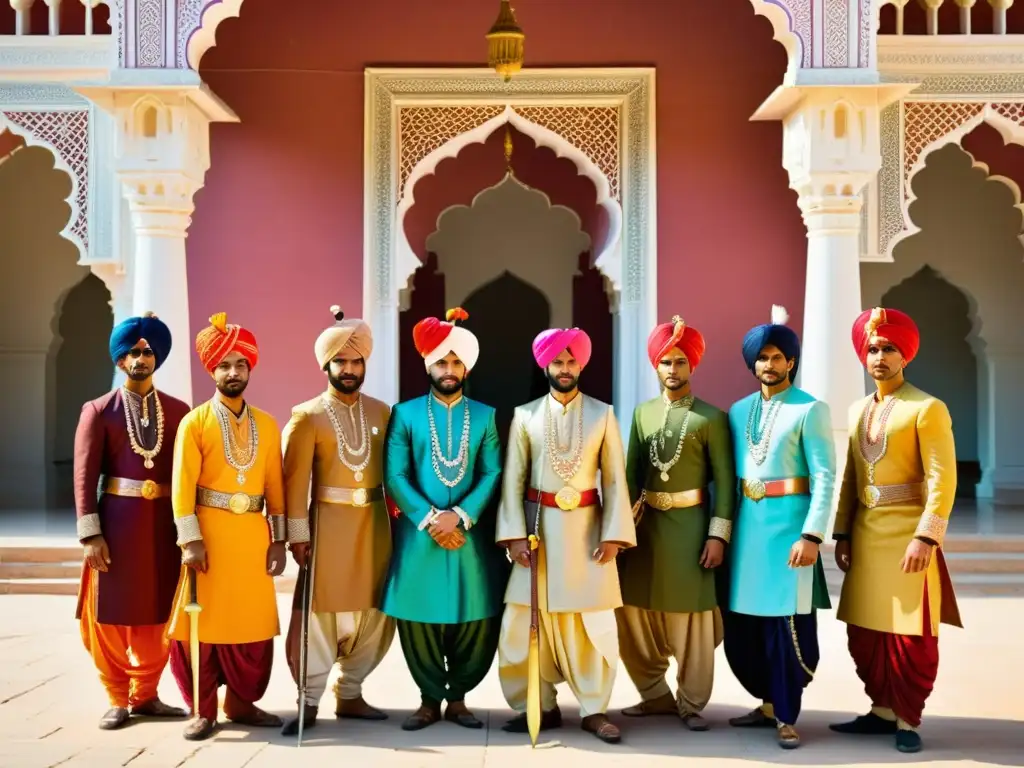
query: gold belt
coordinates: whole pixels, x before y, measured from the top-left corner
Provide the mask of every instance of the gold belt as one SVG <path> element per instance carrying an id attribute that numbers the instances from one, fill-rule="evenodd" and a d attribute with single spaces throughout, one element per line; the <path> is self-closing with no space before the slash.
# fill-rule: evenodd
<path id="1" fill-rule="evenodd" d="M 770 498 L 794 495 L 808 494 L 810 490 L 809 478 L 803 477 L 801 478 L 790 478 L 766 481 L 754 479 L 755 480 L 746 479 L 742 480 L 742 489 L 745 497 L 754 501 L 760 501 L 765 498 Z"/>
<path id="2" fill-rule="evenodd" d="M 667 511 L 672 509 L 687 508 L 700 505 L 704 499 L 703 489 L 698 488 L 679 492 L 659 492 L 647 490 L 643 491 L 644 500 L 647 505 L 660 511 Z"/>
<path id="3" fill-rule="evenodd" d="M 141 498 L 151 500 L 170 496 L 170 486 L 165 484 L 158 484 L 152 480 L 137 480 L 114 477 L 107 477 L 104 486 L 104 492 L 116 496 Z"/>
<path id="4" fill-rule="evenodd" d="M 922 501 L 924 494 L 922 483 L 908 483 L 904 484 L 882 485 L 869 485 L 864 487 L 860 495 L 860 500 L 866 508 L 870 509 L 880 506 L 903 504 Z"/>
<path id="5" fill-rule="evenodd" d="M 241 492 L 231 493 L 216 491 L 201 487 L 197 487 L 196 503 L 201 506 L 223 509 L 238 514 L 261 512 L 264 506 L 264 495 L 252 495 Z"/>
<path id="6" fill-rule="evenodd" d="M 383 489 L 379 486 L 372 488 L 345 488 L 325 486 L 317 486 L 316 501 L 359 507 L 367 506 L 372 502 L 383 500 Z"/>

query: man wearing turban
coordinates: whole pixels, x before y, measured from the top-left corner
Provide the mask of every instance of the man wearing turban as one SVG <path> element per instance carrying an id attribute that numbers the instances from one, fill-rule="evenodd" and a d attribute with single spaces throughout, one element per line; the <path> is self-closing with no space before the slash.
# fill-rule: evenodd
<path id="1" fill-rule="evenodd" d="M 109 346 L 112 362 L 127 377 L 122 386 L 83 406 L 75 438 L 74 466 L 77 533 L 85 551 L 76 617 L 80 620 L 83 642 L 96 667 L 112 708 L 100 719 L 99 728 L 110 730 L 126 725 L 131 715 L 159 717 L 185 717 L 186 711 L 162 703 L 157 694 L 158 683 L 168 660 L 170 645 L 165 636 L 180 566 L 171 511 L 170 488 L 175 435 L 179 424 L 189 411 L 188 404 L 156 390 L 152 378 L 171 351 L 171 335 L 167 326 L 151 313 L 123 321 L 112 330 Z"/>
<path id="2" fill-rule="evenodd" d="M 462 308 L 448 311 L 445 321 L 427 317 L 413 328 L 413 339 L 425 365 L 430 384 L 429 394 L 395 405 L 387 432 L 384 485 L 387 495 L 400 511 L 394 524 L 394 547 L 382 611 L 397 620 L 397 629 L 407 665 L 421 693 L 421 706 L 401 726 L 406 730 L 419 730 L 440 720 L 442 702 L 447 702 L 443 718 L 468 728 L 484 727 L 466 706 L 465 696 L 482 682 L 492 664 L 498 637 L 501 591 L 508 575 L 502 558 L 493 543 L 494 515 L 492 503 L 500 480 L 500 448 L 494 409 L 463 395 L 464 382 L 477 360 L 479 348 L 475 335 L 457 323 L 469 317 Z"/>
<path id="3" fill-rule="evenodd" d="M 556 702 L 555 684 L 565 680 L 579 703 L 583 729 L 609 744 L 620 741 L 620 731 L 606 715 L 619 657 L 614 610 L 623 604 L 615 561 L 618 552 L 637 543 L 628 497 L 623 447 L 618 425 L 611 406 L 581 393 L 577 383 L 591 356 L 591 340 L 584 331 L 575 328 L 544 330 L 532 343 L 536 364 L 546 372 L 551 392 L 513 411 L 495 540 L 506 548 L 514 565 L 506 593 L 499 645 L 499 673 L 505 699 L 517 715 L 504 726 L 504 731 L 527 733 L 529 690 L 539 689 L 541 730 L 561 726 L 561 715 Z M 530 679 L 531 604 L 537 602 L 540 666 L 539 679 Z M 542 536 L 538 550 L 529 549 L 528 536 Z M 531 590 L 531 571 L 536 568 L 537 592 Z"/>
<path id="4" fill-rule="evenodd" d="M 360 392 L 373 345 L 371 330 L 363 320 L 345 318 L 339 307 L 330 307 L 336 322 L 321 333 L 313 346 L 317 362 L 328 381 L 325 392 L 295 407 L 284 431 L 284 476 L 288 537 L 293 556 L 302 569 L 295 591 L 286 648 L 291 673 L 302 691 L 301 644 L 307 643 L 304 701 L 304 727 L 315 726 L 318 706 L 333 666 L 339 661 L 342 674 L 335 688 L 337 717 L 382 720 L 388 716 L 362 699 L 362 683 L 386 655 L 395 634 L 395 621 L 379 611 L 391 550 L 390 524 L 382 487 L 384 439 L 391 410 L 385 403 Z M 283 735 L 294 735 L 298 730 L 298 717 L 285 723 Z M 302 613 L 309 612 L 308 637 L 302 637 Z"/>
<path id="5" fill-rule="evenodd" d="M 830 521 L 836 463 L 829 406 L 792 385 L 801 350 L 796 334 L 785 325 L 788 317 L 783 307 L 774 306 L 771 323 L 755 327 L 743 338 L 743 360 L 759 382 L 759 390 L 731 406 L 729 414 L 740 498 L 735 523 L 728 567 L 730 604 L 724 616 L 726 657 L 735 675 L 750 694 L 761 699 L 763 704 L 748 714 L 729 720 L 736 727 L 776 727 L 779 746 L 789 750 L 801 744 L 795 725 L 799 715 L 803 690 L 812 678 L 819 659 L 815 610 L 830 607 L 819 549 Z"/>
<path id="6" fill-rule="evenodd" d="M 837 732 L 857 734 L 894 734 L 896 748 L 902 752 L 920 752 L 923 743 L 917 731 L 938 671 L 938 632 L 940 623 L 963 627 L 941 548 L 956 493 L 956 451 L 948 406 L 904 380 L 904 368 L 915 358 L 921 341 L 917 326 L 907 314 L 894 309 L 876 308 L 863 312 L 852 325 L 853 348 L 874 381 L 875 392 L 852 405 L 849 412 L 849 448 L 834 530 L 837 563 L 845 575 L 837 617 L 848 624 L 849 648 L 872 705 L 870 713 L 831 727 Z"/>
<path id="7" fill-rule="evenodd" d="M 171 629 L 171 668 L 182 695 L 198 715 L 185 729 L 185 739 L 202 740 L 212 735 L 217 724 L 218 686 L 223 682 L 227 688 L 223 710 L 230 721 L 256 727 L 280 727 L 281 719 L 254 706 L 265 692 L 272 668 L 274 637 L 279 634 L 276 594 L 273 579 L 284 570 L 286 531 L 280 432 L 273 416 L 248 404 L 243 395 L 259 357 L 255 336 L 245 328 L 227 322 L 224 312 L 210 317 L 210 325 L 196 336 L 196 351 L 215 383 L 215 395 L 189 413 L 181 422 L 176 440 L 172 486 L 173 512 L 183 564 Z M 202 610 L 200 625 L 199 702 L 193 702 L 193 680 L 189 653 L 190 623 L 185 614 L 193 578 Z"/>
<path id="8" fill-rule="evenodd" d="M 690 381 L 705 352 L 703 334 L 676 317 L 652 330 L 647 343 L 648 357 L 662 384 L 662 395 L 638 406 L 634 413 L 627 452 L 626 475 L 637 527 L 637 547 L 622 553 L 618 562 L 624 605 L 617 610 L 621 658 L 643 701 L 623 711 L 626 716 L 677 714 L 689 730 L 707 730 L 708 724 L 700 715 L 710 698 L 714 677 L 714 654 L 723 637 L 722 619 L 716 598 L 714 569 L 720 564 L 731 533 L 736 481 L 727 414 L 693 395 Z M 664 680 L 671 657 L 677 662 L 676 694 Z M 713 504 L 707 488 L 712 481 L 715 489 Z"/>

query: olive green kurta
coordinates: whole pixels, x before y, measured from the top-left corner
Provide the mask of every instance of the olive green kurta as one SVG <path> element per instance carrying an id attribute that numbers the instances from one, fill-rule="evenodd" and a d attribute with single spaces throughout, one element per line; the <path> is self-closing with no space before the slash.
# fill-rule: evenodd
<path id="1" fill-rule="evenodd" d="M 627 454 L 627 480 L 631 502 L 635 504 L 643 490 L 675 493 L 695 489 L 705 489 L 705 501 L 699 506 L 663 511 L 647 506 L 637 526 L 637 547 L 619 554 L 618 563 L 624 604 L 649 610 L 676 613 L 692 613 L 712 610 L 717 606 L 714 571 L 702 567 L 699 562 L 706 539 L 712 536 L 728 542 L 733 514 L 736 482 L 728 418 L 724 412 L 699 399 L 695 399 L 679 461 L 670 469 L 668 482 L 661 479 L 661 472 L 649 462 L 649 440 L 655 439 L 663 421 L 665 405 L 660 396 L 639 405 L 634 413 Z M 669 412 L 668 428 L 672 433 L 658 457 L 664 464 L 671 460 L 686 411 L 677 407 Z M 714 502 L 713 513 L 707 490 L 710 481 L 714 481 Z"/>
<path id="2" fill-rule="evenodd" d="M 361 394 L 371 455 L 361 481 L 356 481 L 353 472 L 339 460 L 337 435 L 324 406 L 323 396 L 332 398 L 334 410 L 348 434 L 357 434 L 349 418 L 358 426 L 358 405 L 351 408 L 335 396 L 331 386 L 326 393 L 295 407 L 283 434 L 286 502 L 290 542 L 309 541 L 309 516 L 314 513 L 317 552 L 312 609 L 313 613 L 337 613 L 379 608 L 392 552 L 390 522 L 383 498 L 362 507 L 316 501 L 316 487 L 323 486 L 348 489 L 381 487 L 383 481 L 384 443 L 391 410 L 384 402 Z M 301 593 L 301 581 L 296 588 L 296 601 Z"/>

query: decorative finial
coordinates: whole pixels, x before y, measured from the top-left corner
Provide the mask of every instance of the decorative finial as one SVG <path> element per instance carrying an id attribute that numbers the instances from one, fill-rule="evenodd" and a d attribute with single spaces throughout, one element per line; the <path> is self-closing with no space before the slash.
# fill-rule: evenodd
<path id="1" fill-rule="evenodd" d="M 509 0 L 501 0 L 498 18 L 485 36 L 488 42 L 488 65 L 501 75 L 505 83 L 509 83 L 515 73 L 520 72 L 524 59 L 524 51 L 525 35 L 517 23 L 514 11 L 511 7 Z"/>
<path id="2" fill-rule="evenodd" d="M 148 318 L 157 319 L 157 315 L 152 311 L 147 311 L 143 313 L 142 317 L 144 318 Z"/>
<path id="3" fill-rule="evenodd" d="M 781 305 L 773 305 L 771 311 L 771 324 L 776 325 L 785 325 L 789 319 L 789 314 L 785 307 Z"/>
<path id="4" fill-rule="evenodd" d="M 227 333 L 227 324 L 226 313 L 222 312 L 215 314 L 209 318 L 209 322 L 215 329 L 221 333 Z"/>
<path id="5" fill-rule="evenodd" d="M 339 305 L 333 305 L 329 308 L 331 313 L 334 317 L 337 322 L 341 322 L 344 318 L 344 314 Z"/>
<path id="6" fill-rule="evenodd" d="M 467 312 L 461 307 L 455 307 L 447 311 L 445 317 L 446 320 L 454 325 L 457 321 L 465 321 L 469 316 Z"/>
<path id="7" fill-rule="evenodd" d="M 880 307 L 874 307 L 865 326 L 866 333 L 869 337 L 875 334 L 878 327 L 886 322 L 886 312 L 884 308 Z"/>

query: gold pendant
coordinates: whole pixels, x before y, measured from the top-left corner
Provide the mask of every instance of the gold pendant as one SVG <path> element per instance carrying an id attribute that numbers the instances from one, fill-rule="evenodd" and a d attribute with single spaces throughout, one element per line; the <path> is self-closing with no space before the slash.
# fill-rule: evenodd
<path id="1" fill-rule="evenodd" d="M 669 475 L 667 471 L 662 471 L 660 475 L 660 477 L 663 482 L 667 482 L 669 479 Z"/>
<path id="2" fill-rule="evenodd" d="M 555 494 L 555 500 L 558 507 L 564 511 L 571 511 L 577 508 L 581 500 L 581 495 L 579 491 L 569 486 L 565 486 Z"/>
<path id="3" fill-rule="evenodd" d="M 144 461 L 144 467 L 148 469 L 152 469 L 154 467 L 154 463 L 152 459 L 153 458 L 146 458 Z"/>
<path id="4" fill-rule="evenodd" d="M 241 471 L 239 471 L 236 476 L 237 481 L 239 485 L 244 485 L 246 480 L 245 474 Z"/>
<path id="5" fill-rule="evenodd" d="M 354 478 L 356 482 L 360 482 L 362 481 L 364 476 L 362 471 L 356 471 L 354 475 Z"/>

